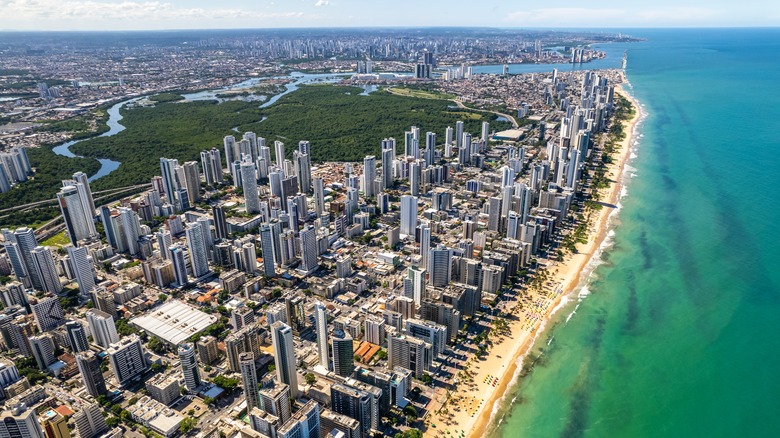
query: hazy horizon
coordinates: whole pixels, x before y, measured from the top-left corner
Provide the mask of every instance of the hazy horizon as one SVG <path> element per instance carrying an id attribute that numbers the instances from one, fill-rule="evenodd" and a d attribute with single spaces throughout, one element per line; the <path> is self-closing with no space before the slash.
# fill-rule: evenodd
<path id="1" fill-rule="evenodd" d="M 268 1 L 233 0 L 216 4 L 202 0 L 178 0 L 160 1 L 138 0 L 0 0 L 0 31 L 112 31 L 191 30 L 334 28 L 367 28 L 472 27 L 540 29 L 693 28 L 746 27 L 780 27 L 780 4 L 751 0 L 735 4 L 726 0 L 689 0 L 682 3 L 672 0 L 618 4 L 605 0 L 595 0 L 583 7 L 581 1 L 561 0 L 552 7 L 537 5 L 521 5 L 505 0 L 485 0 L 478 5 L 462 0 L 432 3 L 398 0 L 391 3 L 379 3 L 356 0 L 286 0 Z"/>

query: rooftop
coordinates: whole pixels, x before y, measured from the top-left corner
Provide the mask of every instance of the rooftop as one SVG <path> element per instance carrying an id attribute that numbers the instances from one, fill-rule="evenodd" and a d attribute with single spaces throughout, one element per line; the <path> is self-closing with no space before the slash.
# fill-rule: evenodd
<path id="1" fill-rule="evenodd" d="M 153 335 L 175 346 L 185 341 L 193 335 L 198 333 L 217 321 L 216 317 L 200 311 L 195 308 L 177 300 L 168 302 L 146 314 L 133 319 L 130 322 Z"/>

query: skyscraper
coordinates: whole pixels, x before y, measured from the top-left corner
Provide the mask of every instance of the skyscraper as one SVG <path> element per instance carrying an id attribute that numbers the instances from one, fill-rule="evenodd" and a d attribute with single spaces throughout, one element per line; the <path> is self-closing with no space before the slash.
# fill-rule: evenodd
<path id="1" fill-rule="evenodd" d="M 181 244 L 175 243 L 169 249 L 170 259 L 173 265 L 176 282 L 179 286 L 186 285 L 189 281 L 186 266 L 185 251 Z"/>
<path id="2" fill-rule="evenodd" d="M 267 224 L 262 224 L 259 231 L 263 261 L 263 273 L 268 277 L 272 278 L 276 276 L 275 270 L 274 251 L 274 241 L 272 232 L 270 226 Z"/>
<path id="3" fill-rule="evenodd" d="M 400 210 L 401 221 L 400 234 L 406 236 L 415 236 L 415 229 L 417 228 L 418 200 L 416 197 L 408 195 L 403 195 L 401 198 L 401 212 Z"/>
<path id="4" fill-rule="evenodd" d="M 212 212 L 214 223 L 215 231 L 217 239 L 228 239 L 228 231 L 223 202 L 219 204 L 212 206 Z"/>
<path id="5" fill-rule="evenodd" d="M 37 241 L 34 234 L 34 230 L 30 228 L 24 227 L 15 230 L 13 234 L 14 239 L 17 243 L 19 252 L 22 256 L 26 269 L 31 281 L 32 287 L 38 290 L 42 290 L 43 284 L 39 273 L 35 268 L 32 252 L 38 245 Z"/>
<path id="6" fill-rule="evenodd" d="M 94 202 L 92 193 L 89 182 L 89 177 L 83 172 L 76 172 L 73 176 L 73 180 L 82 185 L 77 187 L 82 195 L 81 197 L 84 202 L 85 200 L 85 205 L 84 209 L 88 214 L 90 218 L 94 218 L 96 208 Z"/>
<path id="7" fill-rule="evenodd" d="M 64 312 L 57 296 L 50 296 L 39 300 L 36 304 L 31 304 L 31 309 L 34 316 L 37 327 L 42 332 L 48 331 L 65 324 Z"/>
<path id="8" fill-rule="evenodd" d="M 100 436 L 109 429 L 102 414 L 102 411 L 96 403 L 84 404 L 82 402 L 82 410 L 78 411 L 74 416 L 74 420 L 76 424 L 76 429 L 80 438 L 94 438 Z"/>
<path id="9" fill-rule="evenodd" d="M 372 155 L 364 157 L 364 170 L 362 180 L 364 196 L 367 198 L 374 197 L 375 195 L 375 190 L 374 186 L 376 177 L 376 157 Z"/>
<path id="10" fill-rule="evenodd" d="M 106 385 L 100 365 L 101 359 L 92 351 L 88 350 L 76 354 L 76 360 L 80 375 L 84 383 L 87 393 L 95 398 L 107 392 Z"/>
<path id="11" fill-rule="evenodd" d="M 15 406 L 10 406 L 0 412 L 0 437 L 5 438 L 46 438 L 44 433 L 39 423 L 34 409 L 28 408 L 24 403 L 20 403 Z"/>
<path id="12" fill-rule="evenodd" d="M 169 204 L 176 205 L 175 201 L 176 199 L 175 194 L 178 187 L 176 180 L 176 172 L 175 168 L 178 167 L 178 160 L 160 157 L 161 174 L 163 179 L 165 194 Z"/>
<path id="13" fill-rule="evenodd" d="M 296 360 L 294 350 L 293 335 L 291 327 L 279 321 L 275 321 L 271 326 L 271 330 L 277 378 L 277 382 L 289 384 L 291 397 L 298 398 L 298 384 L 296 370 Z"/>
<path id="14" fill-rule="evenodd" d="M 430 261 L 429 263 L 430 277 L 431 284 L 435 287 L 445 287 L 450 283 L 452 275 L 452 251 L 440 244 L 437 248 L 431 250 L 429 255 Z"/>
<path id="15" fill-rule="evenodd" d="M 283 142 L 279 141 L 274 142 L 275 151 L 276 165 L 283 176 L 285 176 L 284 161 L 285 154 Z"/>
<path id="16" fill-rule="evenodd" d="M 250 411 L 255 407 L 262 407 L 259 391 L 259 382 L 257 376 L 255 361 L 255 355 L 251 352 L 244 352 L 239 355 L 239 365 L 244 389 L 244 393 L 247 404 L 247 410 Z"/>
<path id="17" fill-rule="evenodd" d="M 405 295 L 414 300 L 415 305 L 419 306 L 425 294 L 427 270 L 414 266 L 410 266 L 408 269 L 408 279 L 410 282 L 411 290 L 407 291 L 405 286 Z"/>
<path id="18" fill-rule="evenodd" d="M 112 316 L 105 312 L 95 308 L 87 310 L 86 316 L 94 342 L 104 348 L 108 348 L 110 345 L 119 341 L 119 336 Z"/>
<path id="19" fill-rule="evenodd" d="M 431 232 L 428 222 L 424 222 L 419 226 L 420 232 L 420 254 L 421 258 L 420 267 L 424 269 L 430 269 L 429 265 Z"/>
<path id="20" fill-rule="evenodd" d="M 200 278 L 209 272 L 208 259 L 208 252 L 202 228 L 205 225 L 201 222 L 195 222 L 189 224 L 186 230 L 186 234 L 187 242 L 193 275 L 196 278 Z"/>
<path id="21" fill-rule="evenodd" d="M 220 150 L 213 148 L 210 150 L 200 152 L 201 164 L 206 184 L 210 186 L 223 182 L 221 159 Z"/>
<path id="22" fill-rule="evenodd" d="M 40 289 L 45 292 L 58 293 L 62 291 L 63 287 L 59 279 L 54 262 L 53 255 L 48 247 L 38 246 L 31 251 L 34 269 L 40 279 L 41 285 Z"/>
<path id="23" fill-rule="evenodd" d="M 87 351 L 89 348 L 87 337 L 83 326 L 78 321 L 68 321 L 65 325 L 67 340 L 73 352 L 76 353 Z"/>
<path id="24" fill-rule="evenodd" d="M 351 335 L 342 330 L 336 329 L 332 338 L 333 370 L 336 374 L 343 377 L 347 377 L 351 375 L 354 369 L 354 356 L 353 339 Z"/>
<path id="25" fill-rule="evenodd" d="M 318 403 L 314 400 L 310 400 L 277 430 L 277 438 L 319 438 L 320 434 L 320 408 Z"/>
<path id="26" fill-rule="evenodd" d="M 320 365 L 325 369 L 330 369 L 328 350 L 328 339 L 327 316 L 327 310 L 323 304 L 319 301 L 314 304 L 314 311 L 315 327 L 317 339 L 317 346 Z"/>
<path id="27" fill-rule="evenodd" d="M 307 273 L 311 273 L 317 270 L 318 266 L 318 257 L 319 253 L 318 248 L 316 230 L 309 224 L 307 224 L 300 233 L 301 249 L 301 269 Z"/>
<path id="28" fill-rule="evenodd" d="M 200 174 L 197 161 L 186 161 L 183 165 L 185 181 L 190 205 L 194 205 L 201 200 L 200 192 L 201 188 Z"/>
<path id="29" fill-rule="evenodd" d="M 71 267 L 73 271 L 81 293 L 83 295 L 87 295 L 96 287 L 94 266 L 85 247 L 68 247 L 68 252 L 70 259 Z"/>
<path id="30" fill-rule="evenodd" d="M 46 371 L 49 365 L 50 365 L 56 361 L 56 356 L 54 355 L 55 347 L 54 341 L 51 335 L 47 334 L 42 334 L 42 335 L 30 337 L 29 341 L 33 356 L 40 370 Z"/>
<path id="31" fill-rule="evenodd" d="M 178 345 L 178 355 L 180 360 L 180 364 L 185 383 L 185 386 L 189 392 L 195 392 L 202 382 L 197 360 L 196 351 L 194 344 L 189 342 Z"/>
<path id="32" fill-rule="evenodd" d="M 255 165 L 251 162 L 243 161 L 240 166 L 242 185 L 243 189 L 246 209 L 247 213 L 251 214 L 260 213 L 259 201 L 259 197 L 257 183 Z"/>
<path id="33" fill-rule="evenodd" d="M 68 185 L 64 187 L 57 193 L 58 203 L 64 219 L 69 238 L 74 246 L 78 246 L 78 241 L 94 237 L 97 235 L 93 220 L 93 216 L 84 208 L 89 206 L 89 200 L 82 200 L 82 195 L 77 186 L 81 186 L 80 182 L 73 185 Z"/>
<path id="34" fill-rule="evenodd" d="M 118 342 L 111 345 L 106 352 L 110 361 L 111 368 L 119 384 L 122 385 L 135 378 L 142 376 L 148 367 L 140 338 L 135 334 L 123 338 Z"/>

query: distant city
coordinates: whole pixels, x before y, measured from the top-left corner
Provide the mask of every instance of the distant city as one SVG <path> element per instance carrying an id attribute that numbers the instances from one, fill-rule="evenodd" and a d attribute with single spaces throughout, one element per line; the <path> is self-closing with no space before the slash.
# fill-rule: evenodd
<path id="1" fill-rule="evenodd" d="M 490 415 L 498 384 L 564 291 L 552 276 L 567 270 L 565 263 L 603 224 L 618 174 L 633 104 L 620 92 L 623 70 L 571 69 L 607 56 L 594 44 L 636 41 L 628 35 L 463 29 L 316 30 L 77 34 L 63 33 L 0 34 L 0 223 L 3 229 L 0 256 L 0 437 L 262 437 L 479 436 Z M 264 127 L 264 109 L 288 103 L 300 91 L 290 86 L 298 80 L 302 89 L 364 91 L 380 105 L 386 100 L 420 121 L 372 140 L 371 153 L 358 161 L 331 159 L 338 151 L 320 149 L 317 139 L 286 141 L 278 131 L 272 138 L 234 127 L 218 144 L 203 144 L 199 153 L 174 145 L 136 150 L 160 165 L 139 170 L 128 160 L 104 170 L 106 155 L 75 156 L 69 145 L 124 130 L 118 119 L 142 108 L 153 111 L 196 105 L 190 94 L 204 91 L 220 115 L 228 102 L 240 101 L 254 111 L 250 126 Z M 510 74 L 514 64 L 552 64 L 547 72 Z M 109 172 L 130 182 L 92 190 Z M 345 107 L 342 116 L 356 124 L 368 123 Z M 497 73 L 474 73 L 479 65 L 496 65 Z M 145 172 L 155 176 L 136 182 L 131 176 Z M 428 112 L 434 103 L 442 109 L 434 120 Z M 90 173 L 73 163 L 93 163 Z M 307 83 L 294 74 L 312 74 Z"/>

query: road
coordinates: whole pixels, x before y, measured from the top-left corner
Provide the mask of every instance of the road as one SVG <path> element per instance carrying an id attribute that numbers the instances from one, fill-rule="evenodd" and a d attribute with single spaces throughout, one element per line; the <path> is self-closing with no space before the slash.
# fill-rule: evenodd
<path id="1" fill-rule="evenodd" d="M 514 117 L 510 115 L 503 113 L 495 111 L 490 110 L 467 107 L 463 102 L 457 99 L 451 100 L 460 108 L 470 110 L 470 111 L 485 112 L 491 113 L 505 118 L 510 121 L 514 129 L 518 128 L 519 125 Z"/>

